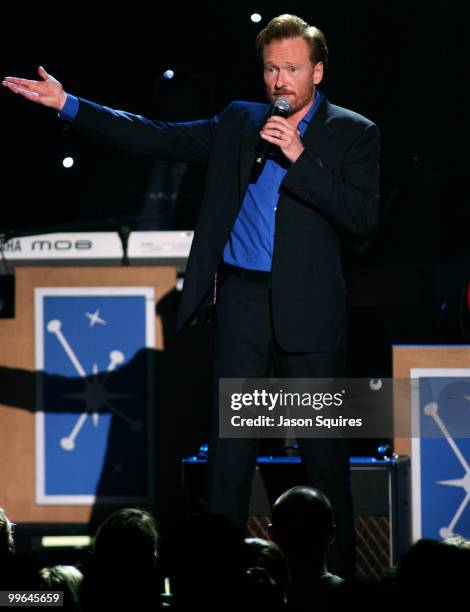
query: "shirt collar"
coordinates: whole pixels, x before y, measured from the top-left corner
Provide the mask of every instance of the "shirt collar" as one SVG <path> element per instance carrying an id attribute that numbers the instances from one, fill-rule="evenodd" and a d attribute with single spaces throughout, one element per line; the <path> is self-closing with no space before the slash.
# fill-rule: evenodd
<path id="1" fill-rule="evenodd" d="M 308 125 L 311 121 L 317 109 L 321 102 L 323 97 L 320 91 L 316 89 L 315 97 L 312 105 L 308 112 L 301 120 L 299 124 L 299 128 L 301 124 L 303 124 Z"/>

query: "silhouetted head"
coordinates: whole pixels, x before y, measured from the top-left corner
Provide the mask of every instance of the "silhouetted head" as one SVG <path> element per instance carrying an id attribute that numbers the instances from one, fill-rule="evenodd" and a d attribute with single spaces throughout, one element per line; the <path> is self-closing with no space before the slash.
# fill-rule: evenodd
<path id="1" fill-rule="evenodd" d="M 112 513 L 99 527 L 96 534 L 93 553 L 87 560 L 84 570 L 84 577 L 80 593 L 80 602 L 84 612 L 98 612 L 114 609 L 134 609 L 138 610 L 157 609 L 160 597 L 157 557 L 157 545 L 158 535 L 155 520 L 148 512 L 134 508 L 125 508 Z"/>
<path id="2" fill-rule="evenodd" d="M 446 538 L 442 540 L 442 544 L 453 546 L 461 550 L 466 551 L 466 554 L 470 554 L 470 541 L 464 537 L 460 535 L 454 535 Z"/>
<path id="3" fill-rule="evenodd" d="M 257 603 L 257 608 L 273 610 L 282 608 L 286 600 L 290 579 L 287 561 L 281 550 L 274 542 L 260 538 L 245 538 L 246 554 L 246 572 L 248 592 L 251 596 L 253 603 Z"/>
<path id="4" fill-rule="evenodd" d="M 0 507 L 0 557 L 6 557 L 14 554 L 13 524 L 6 515 L 4 510 Z"/>
<path id="5" fill-rule="evenodd" d="M 272 509 L 272 523 L 269 528 L 270 537 L 277 543 L 288 559 L 290 564 L 303 563 L 324 564 L 328 547 L 334 539 L 335 527 L 331 505 L 327 497 L 318 490 L 307 486 L 296 486 L 284 492 L 275 502 Z"/>
<path id="6" fill-rule="evenodd" d="M 206 513 L 187 517 L 170 542 L 170 572 L 171 588 L 178 606 L 189 606 L 193 608 L 204 604 L 204 608 L 214 606 L 231 609 L 236 608 L 243 576 L 245 547 L 242 532 L 228 518 L 217 514 Z"/>
<path id="7" fill-rule="evenodd" d="M 50 567 L 45 567 L 40 570 L 40 588 L 46 590 L 63 591 L 63 606 L 62 610 L 69 610 L 73 611 L 79 609 L 79 591 L 83 576 L 81 572 L 75 566 L 69 565 L 58 565 Z"/>
<path id="8" fill-rule="evenodd" d="M 406 591 L 412 588 L 418 593 L 427 596 L 431 599 L 435 599 L 441 594 L 448 593 L 455 588 L 462 588 L 467 582 L 470 575 L 470 547 L 468 542 L 464 537 L 454 536 L 441 541 L 426 539 L 421 539 L 414 544 L 399 562 L 396 573 L 396 582 L 399 589 Z"/>
<path id="9" fill-rule="evenodd" d="M 94 543 L 94 552 L 97 559 L 114 564 L 123 560 L 128 562 L 134 559 L 141 564 L 146 562 L 154 562 L 157 555 L 157 548 L 158 534 L 155 520 L 148 512 L 134 508 L 124 508 L 113 513 L 101 524 L 97 531 Z"/>

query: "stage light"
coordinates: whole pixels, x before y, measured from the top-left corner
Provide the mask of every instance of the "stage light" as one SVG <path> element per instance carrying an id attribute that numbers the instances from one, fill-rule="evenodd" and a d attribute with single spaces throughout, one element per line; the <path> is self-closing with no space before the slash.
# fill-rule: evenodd
<path id="1" fill-rule="evenodd" d="M 165 71 L 164 71 L 162 76 L 163 76 L 164 79 L 169 80 L 173 79 L 173 78 L 175 75 L 174 71 L 170 69 L 169 69 Z"/>
<path id="2" fill-rule="evenodd" d="M 388 461 L 397 459 L 398 455 L 394 451 L 390 444 L 380 444 L 376 450 L 375 459 Z"/>
<path id="3" fill-rule="evenodd" d="M 261 21 L 262 17 L 261 15 L 257 13 L 253 13 L 250 17 L 251 21 L 255 23 L 259 23 Z"/>
<path id="4" fill-rule="evenodd" d="M 381 379 L 379 378 L 374 378 L 376 379 L 371 379 L 369 382 L 369 386 L 372 391 L 378 391 L 382 388 L 383 384 Z"/>
<path id="5" fill-rule="evenodd" d="M 69 157 L 65 157 L 62 162 L 64 168 L 71 168 L 74 164 L 74 160 L 72 157 L 68 156 Z"/>

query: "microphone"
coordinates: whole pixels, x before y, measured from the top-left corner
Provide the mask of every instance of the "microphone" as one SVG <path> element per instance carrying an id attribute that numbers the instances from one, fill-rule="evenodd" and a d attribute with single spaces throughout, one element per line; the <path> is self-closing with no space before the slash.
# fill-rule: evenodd
<path id="1" fill-rule="evenodd" d="M 271 143 L 265 140 L 260 137 L 255 149 L 256 155 L 252 170 L 252 177 L 257 179 L 262 172 L 271 148 Z M 287 117 L 291 105 L 289 100 L 284 97 L 277 97 L 270 110 L 268 117 L 275 116 Z"/>

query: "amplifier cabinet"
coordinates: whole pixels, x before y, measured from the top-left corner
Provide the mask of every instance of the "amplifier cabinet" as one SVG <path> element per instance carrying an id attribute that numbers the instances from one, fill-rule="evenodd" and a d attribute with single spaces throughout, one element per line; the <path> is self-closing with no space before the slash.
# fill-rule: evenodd
<path id="1" fill-rule="evenodd" d="M 369 577 L 378 577 L 395 565 L 411 544 L 410 489 L 410 459 L 404 456 L 396 459 L 380 460 L 369 457 L 351 457 L 351 482 L 355 516 L 357 568 L 359 574 Z M 267 527 L 270 521 L 270 507 L 280 493 L 293 486 L 305 484 L 300 457 L 259 457 L 253 479 L 249 513 L 248 534 L 253 537 L 267 537 Z M 202 512 L 204 506 L 204 496 L 206 460 L 194 456 L 181 462 L 186 513 Z"/>

